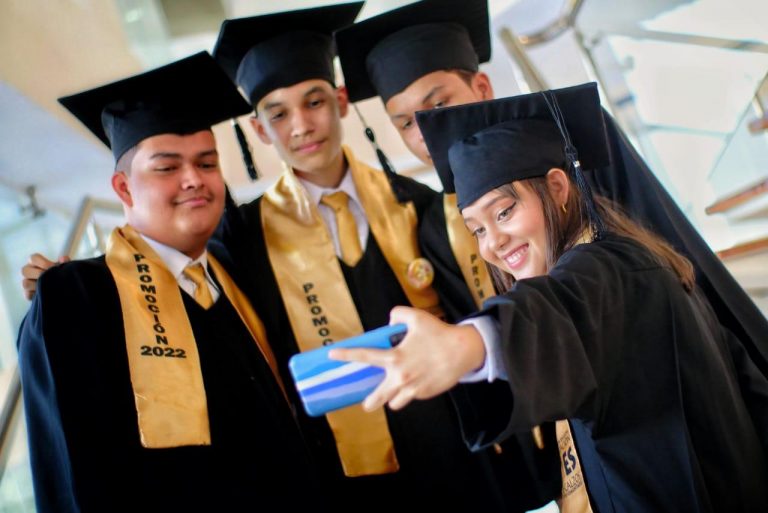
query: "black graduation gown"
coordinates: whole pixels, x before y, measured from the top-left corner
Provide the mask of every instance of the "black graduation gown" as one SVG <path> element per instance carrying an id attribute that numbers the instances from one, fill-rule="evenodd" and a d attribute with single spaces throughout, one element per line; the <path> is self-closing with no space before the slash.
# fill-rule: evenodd
<path id="1" fill-rule="evenodd" d="M 697 284 L 704 293 L 721 323 L 736 335 L 743 344 L 760 370 L 768 377 L 768 321 L 691 224 L 672 198 L 628 141 L 615 120 L 608 114 L 604 112 L 612 164 L 608 169 L 600 169 L 587 175 L 597 192 L 621 205 L 633 219 L 654 231 L 672 244 L 675 249 L 689 259 L 695 267 Z"/>
<path id="2" fill-rule="evenodd" d="M 182 293 L 199 352 L 209 412 L 211 445 L 149 450 L 141 446 L 127 359 L 121 308 L 116 286 L 103 257 L 55 266 L 41 276 L 36 295 L 19 334 L 19 358 L 30 444 L 30 456 L 38 510 L 42 513 L 88 512 L 257 511 L 290 498 L 295 507 L 316 505 L 317 493 L 309 453 L 292 412 L 249 333 L 224 295 L 206 312 L 188 294 Z"/>
<path id="3" fill-rule="evenodd" d="M 720 324 L 701 295 L 686 293 L 673 273 L 657 264 L 646 250 L 632 240 L 608 234 L 603 241 L 578 246 L 564 254 L 548 275 L 519 281 L 508 293 L 490 300 L 482 313 L 499 321 L 501 350 L 515 404 L 511 409 L 487 408 L 483 422 L 467 427 L 480 445 L 548 420 L 570 418 L 591 501 L 597 512 L 718 512 L 765 511 L 768 504 L 768 451 L 768 382 L 749 359 L 740 343 Z"/>
<path id="4" fill-rule="evenodd" d="M 697 283 L 712 306 L 722 324 L 733 332 L 742 342 L 762 372 L 768 376 L 768 321 L 727 270 L 692 225 L 629 142 L 611 116 L 604 112 L 605 123 L 610 147 L 611 165 L 585 174 L 594 191 L 620 205 L 633 220 L 657 233 L 691 261 L 695 268 Z M 441 196 L 430 205 L 421 224 L 420 237 L 423 253 L 434 264 L 436 272 L 435 287 L 446 309 L 453 318 L 460 318 L 476 311 L 471 295 L 453 255 L 447 236 Z"/>
<path id="5" fill-rule="evenodd" d="M 524 501 L 502 497 L 498 478 L 488 466 L 489 452 L 471 453 L 463 441 L 453 403 L 447 394 L 429 401 L 417 402 L 398 412 L 386 411 L 400 466 L 400 471 L 389 475 L 348 478 L 343 475 L 332 433 L 325 418 L 311 418 L 299 407 L 299 418 L 322 474 L 327 497 L 336 511 L 394 511 L 402 508 L 453 511 L 522 511 L 532 506 Z M 238 208 L 230 201 L 220 228 L 209 247 L 237 277 L 242 289 L 264 314 L 263 318 L 274 350 L 286 375 L 288 358 L 299 351 L 274 275 L 268 262 L 261 221 L 259 198 Z M 364 255 L 354 268 L 341 265 L 364 328 L 368 330 L 386 324 L 391 307 L 410 304 L 383 256 L 371 231 Z M 424 185 L 403 177 L 398 177 L 420 213 L 435 193 Z M 299 404 L 295 388 L 291 382 L 290 393 L 294 401 Z"/>

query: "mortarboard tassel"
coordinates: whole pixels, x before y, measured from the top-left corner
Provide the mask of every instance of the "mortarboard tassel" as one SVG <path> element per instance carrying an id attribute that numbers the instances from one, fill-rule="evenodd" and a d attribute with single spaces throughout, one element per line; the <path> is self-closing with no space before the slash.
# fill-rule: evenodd
<path id="1" fill-rule="evenodd" d="M 387 177 L 391 188 L 398 202 L 402 204 L 410 201 L 410 197 L 404 188 L 399 182 L 397 173 L 385 154 L 377 144 L 373 130 L 368 125 L 357 107 L 353 102 L 353 107 L 362 123 L 365 128 L 365 134 L 367 138 L 371 143 L 375 151 L 381 166 Z"/>
<path id="2" fill-rule="evenodd" d="M 595 240 L 600 239 L 605 231 L 605 226 L 601 217 L 597 211 L 591 188 L 584 176 L 578 156 L 578 153 L 572 142 L 566 126 L 564 118 L 556 97 L 551 91 L 543 91 L 541 93 L 565 142 L 564 152 L 573 179 L 585 203 L 589 223 L 593 231 Z"/>
<path id="3" fill-rule="evenodd" d="M 251 152 L 251 148 L 242 129 L 236 119 L 232 119 L 232 124 L 234 128 L 237 139 L 241 149 L 242 157 L 246 167 L 246 169 L 251 180 L 258 180 L 260 176 L 253 160 Z"/>

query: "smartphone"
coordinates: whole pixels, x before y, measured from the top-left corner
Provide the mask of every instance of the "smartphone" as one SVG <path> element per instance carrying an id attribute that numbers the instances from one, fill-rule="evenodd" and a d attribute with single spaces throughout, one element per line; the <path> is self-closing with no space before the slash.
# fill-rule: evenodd
<path id="1" fill-rule="evenodd" d="M 321 416 L 328 412 L 361 402 L 372 392 L 384 378 L 386 372 L 379 367 L 361 363 L 336 361 L 328 358 L 328 352 L 335 348 L 369 348 L 388 349 L 395 346 L 404 338 L 406 331 L 405 323 L 386 326 L 316 349 L 294 355 L 289 361 L 289 368 L 306 412 L 311 416 Z"/>

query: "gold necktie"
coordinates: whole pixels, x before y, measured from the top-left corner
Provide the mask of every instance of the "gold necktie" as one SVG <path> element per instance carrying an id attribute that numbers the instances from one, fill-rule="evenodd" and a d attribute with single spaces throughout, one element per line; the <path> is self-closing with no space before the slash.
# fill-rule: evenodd
<path id="1" fill-rule="evenodd" d="M 355 266 L 362 256 L 362 250 L 359 239 L 357 230 L 357 226 L 353 215 L 349 208 L 349 197 L 344 191 L 338 191 L 328 195 L 324 195 L 321 199 L 321 203 L 328 206 L 334 210 L 338 231 L 339 242 L 342 255 L 342 259 L 348 266 Z"/>
<path id="2" fill-rule="evenodd" d="M 200 306 L 207 310 L 209 308 L 213 305 L 213 298 L 209 288 L 203 267 L 201 263 L 196 263 L 185 268 L 183 274 L 189 278 L 195 285 L 194 298 Z"/>
<path id="3" fill-rule="evenodd" d="M 573 439 L 569 423 L 566 419 L 555 422 L 556 434 L 561 460 L 562 495 L 558 503 L 561 513 L 592 513 L 581 465 Z"/>

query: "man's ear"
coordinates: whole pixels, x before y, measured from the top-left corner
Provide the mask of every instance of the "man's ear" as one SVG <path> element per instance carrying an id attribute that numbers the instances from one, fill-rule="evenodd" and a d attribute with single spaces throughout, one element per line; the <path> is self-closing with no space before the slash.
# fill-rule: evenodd
<path id="1" fill-rule="evenodd" d="M 272 141 L 267 133 L 263 124 L 259 117 L 256 115 L 254 115 L 249 118 L 249 122 L 259 138 L 263 143 L 268 145 L 272 145 Z"/>
<path id="2" fill-rule="evenodd" d="M 132 207 L 133 205 L 131 193 L 129 188 L 128 177 L 124 171 L 116 171 L 112 176 L 111 183 L 114 190 L 123 204 L 127 207 Z"/>
<path id="3" fill-rule="evenodd" d="M 555 204 L 559 206 L 566 204 L 568 199 L 571 185 L 567 175 L 565 171 L 559 168 L 551 168 L 546 176 L 546 181 L 549 192 Z"/>
<path id="4" fill-rule="evenodd" d="M 344 85 L 340 85 L 335 89 L 335 93 L 339 109 L 339 114 L 340 118 L 344 118 L 347 114 L 349 109 L 349 101 L 348 90 Z"/>
<path id="5" fill-rule="evenodd" d="M 494 94 L 492 85 L 489 76 L 483 72 L 476 72 L 472 80 L 473 88 L 479 96 L 478 100 L 489 100 L 494 99 Z"/>

